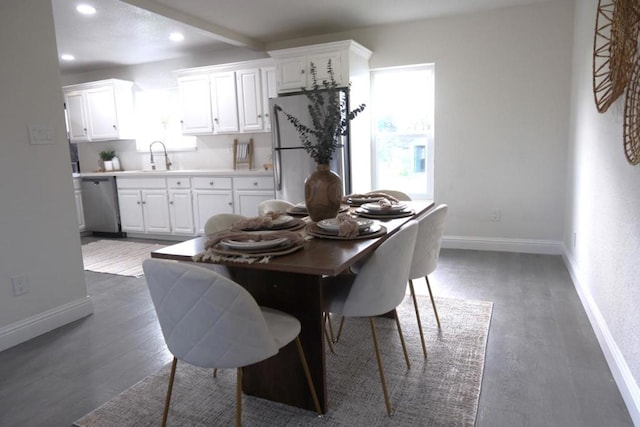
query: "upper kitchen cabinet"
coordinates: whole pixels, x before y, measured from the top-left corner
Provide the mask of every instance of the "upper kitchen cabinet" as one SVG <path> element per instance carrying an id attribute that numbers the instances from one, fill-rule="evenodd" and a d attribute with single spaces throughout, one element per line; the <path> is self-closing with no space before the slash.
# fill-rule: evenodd
<path id="1" fill-rule="evenodd" d="M 178 84 L 180 89 L 182 110 L 182 125 L 184 134 L 224 134 L 265 132 L 270 131 L 269 115 L 264 113 L 268 110 L 268 98 L 275 96 L 275 69 L 271 59 L 203 67 L 178 71 Z"/>
<path id="2" fill-rule="evenodd" d="M 70 138 L 72 142 L 103 141 L 135 138 L 134 123 L 133 82 L 114 79 L 105 80 L 63 87 L 67 111 Z"/>
<path id="3" fill-rule="evenodd" d="M 276 60 L 277 89 L 279 93 L 298 91 L 311 88 L 313 81 L 310 71 L 311 64 L 315 64 L 318 82 L 330 79 L 327 66 L 330 60 L 334 73 L 334 79 L 339 86 L 347 86 L 361 74 L 369 72 L 369 59 L 372 52 L 363 46 L 352 40 L 343 41 L 270 51 L 269 55 Z"/>

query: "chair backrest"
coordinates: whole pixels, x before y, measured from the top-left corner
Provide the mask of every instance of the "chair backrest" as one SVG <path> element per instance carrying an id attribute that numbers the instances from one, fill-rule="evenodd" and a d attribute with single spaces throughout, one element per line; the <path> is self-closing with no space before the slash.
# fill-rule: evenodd
<path id="1" fill-rule="evenodd" d="M 412 201 L 411 197 L 407 194 L 401 191 L 395 190 L 380 189 L 372 191 L 372 193 L 384 193 L 394 197 L 399 201 Z"/>
<path id="2" fill-rule="evenodd" d="M 217 214 L 212 216 L 205 222 L 204 229 L 204 233 L 206 236 L 228 229 L 232 224 L 245 218 L 245 217 L 241 215 L 224 213 L 222 214 Z"/>
<path id="3" fill-rule="evenodd" d="M 405 295 L 409 272 L 418 226 L 416 220 L 411 220 L 381 244 L 365 262 L 360 269 L 345 301 L 342 314 L 346 316 L 374 316 L 386 313 L 396 308 L 402 301 Z"/>
<path id="4" fill-rule="evenodd" d="M 419 227 L 409 276 L 410 280 L 424 277 L 432 273 L 436 268 L 438 261 L 448 208 L 447 204 L 442 204 L 427 212 L 417 219 Z"/>
<path id="5" fill-rule="evenodd" d="M 237 368 L 261 361 L 276 354 L 279 348 L 271 332 L 259 307 L 253 297 L 241 286 L 217 273 L 192 264 L 165 260 L 148 259 L 143 262 L 144 273 L 165 341 L 169 350 L 176 358 L 197 366 L 209 368 Z"/>
<path id="6" fill-rule="evenodd" d="M 271 200 L 266 200 L 260 203 L 258 207 L 258 216 L 264 216 L 267 212 L 284 213 L 289 209 L 295 206 L 294 204 L 284 200 L 274 199 L 269 199 Z"/>

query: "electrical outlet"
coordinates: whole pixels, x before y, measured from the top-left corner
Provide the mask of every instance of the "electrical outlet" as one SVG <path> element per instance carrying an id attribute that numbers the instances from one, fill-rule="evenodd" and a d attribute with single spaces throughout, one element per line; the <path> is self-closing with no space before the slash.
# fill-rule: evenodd
<path id="1" fill-rule="evenodd" d="M 14 296 L 19 296 L 25 294 L 29 292 L 28 286 L 28 282 L 26 272 L 12 277 L 11 279 L 13 291 Z"/>
<path id="2" fill-rule="evenodd" d="M 491 210 L 491 221 L 492 221 L 496 222 L 501 220 L 501 211 L 499 208 L 495 208 Z"/>

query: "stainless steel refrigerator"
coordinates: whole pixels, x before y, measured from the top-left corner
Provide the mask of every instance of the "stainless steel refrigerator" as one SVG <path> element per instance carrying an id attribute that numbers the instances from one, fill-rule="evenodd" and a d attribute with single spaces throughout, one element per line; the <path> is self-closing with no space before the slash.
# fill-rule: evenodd
<path id="1" fill-rule="evenodd" d="M 308 111 L 309 99 L 301 92 L 270 99 L 269 110 L 272 120 L 272 141 L 273 145 L 272 156 L 276 194 L 276 198 L 296 203 L 304 201 L 304 181 L 316 169 L 317 165 L 303 147 L 299 134 L 283 113 L 275 108 L 276 104 L 288 113 L 296 117 L 305 125 L 311 125 L 311 118 Z M 350 193 L 351 189 L 350 163 L 348 137 L 344 135 L 340 144 L 334 155 L 330 165 L 332 170 L 342 177 L 344 195 Z M 342 96 L 347 96 L 346 92 L 342 92 Z M 349 104 L 347 99 L 346 105 L 348 110 Z"/>

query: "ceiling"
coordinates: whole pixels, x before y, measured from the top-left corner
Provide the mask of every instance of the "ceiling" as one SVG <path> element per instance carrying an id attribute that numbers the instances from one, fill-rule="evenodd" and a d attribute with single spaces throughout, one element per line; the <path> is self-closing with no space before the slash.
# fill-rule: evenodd
<path id="1" fill-rule="evenodd" d="M 475 12 L 503 7 L 545 2 L 551 0 L 393 0 L 249 0 L 125 0 L 52 0 L 58 50 L 59 54 L 70 53 L 77 59 L 71 62 L 59 61 L 62 73 L 87 71 L 108 67 L 138 64 L 176 58 L 181 56 L 236 47 L 263 50 L 268 43 L 377 25 L 381 25 Z M 80 3 L 92 4 L 97 10 L 96 15 L 82 16 L 74 8 Z M 168 34 L 177 30 L 185 35 L 184 41 L 176 43 L 168 40 Z"/>

